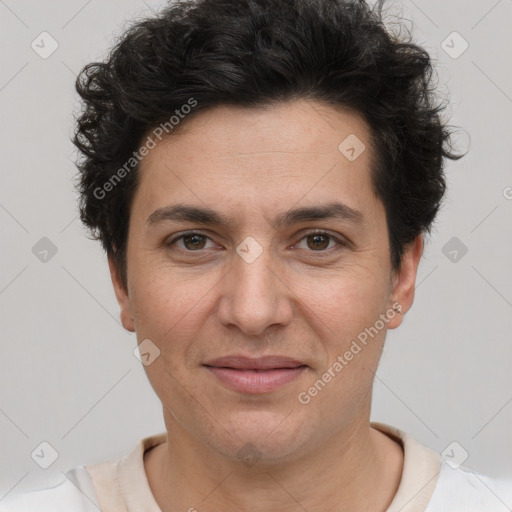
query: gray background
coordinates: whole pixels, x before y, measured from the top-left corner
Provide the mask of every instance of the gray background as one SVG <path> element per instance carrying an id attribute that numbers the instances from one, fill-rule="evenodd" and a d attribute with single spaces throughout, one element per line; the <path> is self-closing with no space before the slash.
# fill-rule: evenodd
<path id="1" fill-rule="evenodd" d="M 70 138 L 78 105 L 74 90 L 74 77 L 85 63 L 103 58 L 126 22 L 156 10 L 163 2 L 77 0 L 59 1 L 0 0 L 0 106 L 1 110 L 0 267 L 0 320 L 2 355 L 0 359 L 0 433 L 2 437 L 0 464 L 0 496 L 58 480 L 69 467 L 120 457 L 131 451 L 139 438 L 165 430 L 159 402 L 148 383 L 141 364 L 133 355 L 136 338 L 122 329 L 106 263 L 99 244 L 87 239 L 78 219 L 72 179 L 74 150 Z M 461 460 L 468 452 L 467 467 L 492 475 L 512 475 L 512 339 L 512 193 L 511 150 L 512 78 L 510 54 L 512 47 L 512 0 L 407 0 L 391 3 L 391 12 L 401 13 L 413 24 L 416 42 L 425 45 L 437 63 L 440 95 L 451 98 L 450 123 L 464 128 L 454 140 L 470 153 L 459 162 L 446 164 L 449 186 L 446 202 L 420 265 L 415 304 L 398 331 L 390 331 L 375 386 L 373 419 L 397 426 L 440 453 L 455 440 L 448 452 Z M 54 447 L 59 457 L 48 469 L 42 469 L 30 456 L 44 440 Z M 44 60 L 30 45 L 45 30 L 59 43 L 56 51 Z M 457 58 L 450 57 L 441 46 L 446 39 L 452 54 L 464 48 L 453 32 L 458 32 L 470 46 Z M 46 236 L 58 250 L 41 262 Z"/>

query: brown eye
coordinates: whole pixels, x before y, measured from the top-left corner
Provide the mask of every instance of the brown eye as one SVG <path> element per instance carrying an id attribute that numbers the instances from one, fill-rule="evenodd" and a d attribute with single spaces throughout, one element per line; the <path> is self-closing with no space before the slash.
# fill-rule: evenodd
<path id="1" fill-rule="evenodd" d="M 203 236 L 198 234 L 194 234 L 190 235 L 185 235 L 183 238 L 183 243 L 186 248 L 191 250 L 198 249 L 203 249 L 205 244 L 206 237 Z"/>
<path id="2" fill-rule="evenodd" d="M 324 234 L 319 234 L 315 233 L 307 236 L 308 243 L 308 247 L 314 250 L 324 250 L 328 248 L 331 236 Z"/>
<path id="3" fill-rule="evenodd" d="M 311 254 L 316 253 L 315 256 L 326 256 L 331 255 L 341 249 L 347 247 L 347 242 L 345 242 L 343 238 L 339 238 L 327 232 L 315 231 L 307 234 L 300 239 L 296 247 L 302 249 Z"/>
<path id="4" fill-rule="evenodd" d="M 207 236 L 200 233 L 193 232 L 191 233 L 182 234 L 174 239 L 165 245 L 170 248 L 179 242 L 181 242 L 181 245 L 177 245 L 179 249 L 186 252 L 196 252 L 204 249 L 209 239 Z"/>

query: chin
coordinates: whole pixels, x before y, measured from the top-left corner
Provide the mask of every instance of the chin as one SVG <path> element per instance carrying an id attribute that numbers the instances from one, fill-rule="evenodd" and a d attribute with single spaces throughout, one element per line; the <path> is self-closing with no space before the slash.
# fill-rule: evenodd
<path id="1" fill-rule="evenodd" d="M 219 430 L 215 440 L 209 439 L 207 443 L 216 451 L 232 459 L 241 459 L 245 458 L 270 462 L 276 462 L 294 458 L 304 450 L 304 446 L 311 442 L 313 433 L 310 434 L 305 422 L 286 409 L 280 414 L 259 411 L 238 413 L 233 416 L 229 424 L 223 423 L 224 429 Z"/>

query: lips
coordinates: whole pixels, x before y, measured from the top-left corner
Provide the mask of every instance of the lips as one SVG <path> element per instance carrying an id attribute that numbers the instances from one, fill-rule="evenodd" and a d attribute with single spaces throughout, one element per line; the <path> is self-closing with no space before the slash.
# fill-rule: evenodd
<path id="1" fill-rule="evenodd" d="M 266 356 L 258 358 L 252 358 L 245 356 L 238 356 L 228 356 L 219 358 L 206 362 L 205 366 L 221 368 L 228 368 L 242 370 L 266 370 L 288 368 L 296 368 L 300 366 L 307 366 L 303 362 L 283 356 Z"/>
<path id="2" fill-rule="evenodd" d="M 225 386 L 240 393 L 254 394 L 271 392 L 294 380 L 309 367 L 301 361 L 281 356 L 268 356 L 257 358 L 252 358 L 244 356 L 228 356 L 208 361 L 204 365 L 217 380 Z"/>

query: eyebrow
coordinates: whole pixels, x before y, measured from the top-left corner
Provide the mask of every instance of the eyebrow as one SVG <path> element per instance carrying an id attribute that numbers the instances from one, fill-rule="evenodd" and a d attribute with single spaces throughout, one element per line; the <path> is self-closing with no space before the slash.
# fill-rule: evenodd
<path id="1" fill-rule="evenodd" d="M 284 226 L 289 226 L 300 222 L 307 221 L 336 219 L 348 221 L 357 224 L 363 224 L 365 220 L 363 214 L 359 211 L 339 202 L 335 202 L 320 206 L 304 207 L 297 208 L 278 214 L 271 224 L 273 228 Z M 219 225 L 231 226 L 233 222 L 223 214 L 206 207 L 201 207 L 185 204 L 176 204 L 159 208 L 152 213 L 145 221 L 149 228 L 166 221 L 185 222 L 197 223 L 214 226 Z"/>

